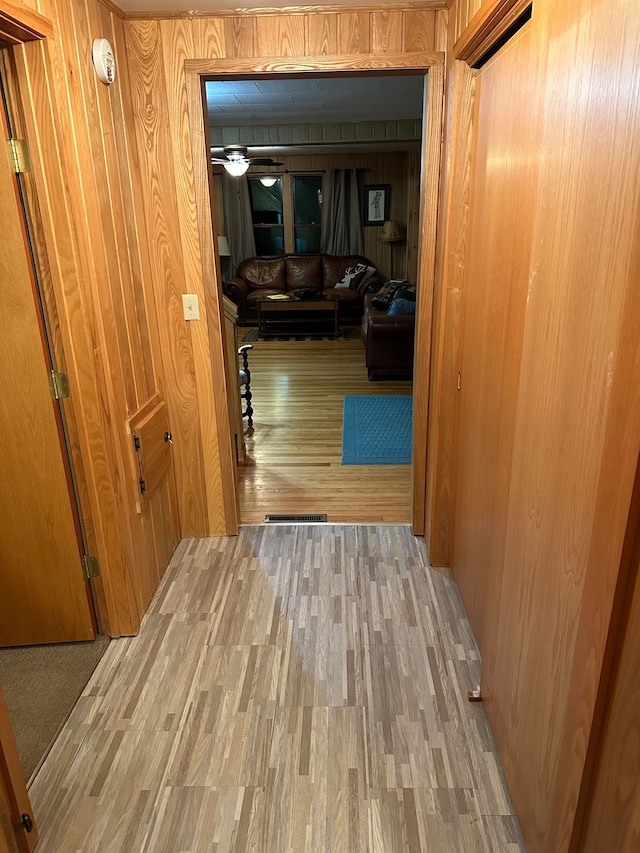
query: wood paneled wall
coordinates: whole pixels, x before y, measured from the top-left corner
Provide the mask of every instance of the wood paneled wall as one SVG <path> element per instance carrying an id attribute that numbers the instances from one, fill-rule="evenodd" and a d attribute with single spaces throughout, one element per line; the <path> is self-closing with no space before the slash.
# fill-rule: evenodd
<path id="1" fill-rule="evenodd" d="M 301 156 L 278 155 L 278 160 L 284 164 L 277 168 L 260 167 L 260 173 L 306 173 L 323 172 L 329 169 L 364 169 L 360 179 L 361 185 L 386 183 L 391 186 L 390 218 L 400 222 L 405 228 L 417 218 L 416 210 L 419 206 L 419 152 L 395 152 L 391 153 L 362 153 L 327 155 L 318 154 Z M 417 228 L 411 228 L 407 233 L 407 242 L 394 245 L 394 276 L 416 282 L 418 237 Z M 381 228 L 373 226 L 363 227 L 364 243 L 364 253 L 385 277 L 390 277 L 390 259 L 389 244 L 382 243 L 379 239 Z M 223 220 L 218 218 L 218 227 L 224 229 Z"/>
<path id="2" fill-rule="evenodd" d="M 452 64 L 448 94 L 448 147 L 439 263 L 436 360 L 441 386 L 430 410 L 438 419 L 436 453 L 443 453 L 433 492 L 436 502 L 456 503 L 453 565 L 483 657 L 482 685 L 487 711 L 530 851 L 580 850 L 576 807 L 590 779 L 587 746 L 594 737 L 595 712 L 614 600 L 621 577 L 621 559 L 640 444 L 640 259 L 639 248 L 640 95 L 628 84 L 640 59 L 640 22 L 630 4 L 589 0 L 568 4 L 535 0 L 526 60 L 509 72 L 518 83 L 517 103 L 508 103 L 485 72 L 478 83 L 473 72 Z M 505 181 L 516 181 L 507 204 L 524 204 L 524 210 L 510 217 L 512 233 L 503 231 L 505 208 L 496 195 Z M 462 2 L 449 10 L 459 35 L 478 4 Z M 495 287 L 473 294 L 480 271 L 474 257 L 487 266 Z M 457 428 L 456 447 L 468 449 L 457 475 L 457 495 L 450 443 Z M 620 664 L 628 695 L 634 694 L 632 673 L 640 664 L 637 657 Z M 487 323 L 467 323 L 476 296 Z M 615 837 L 631 840 L 638 826 L 628 822 Z M 478 193 L 483 193 L 485 216 L 473 220 Z M 618 811 L 633 822 L 633 804 Z M 634 635 L 629 633 L 626 655 L 636 648 Z M 474 99 L 491 119 L 469 108 Z M 621 702 L 614 713 L 631 720 Z M 462 371 L 462 391 L 456 389 L 457 369 Z M 482 187 L 474 183 L 481 172 L 487 179 Z M 472 411 L 464 415 L 460 395 Z M 446 512 L 446 540 L 452 512 Z M 615 757 L 601 767 L 616 766 Z"/>
<path id="3" fill-rule="evenodd" d="M 132 143 L 132 119 L 122 21 L 96 0 L 44 0 L 30 4 L 53 22 L 54 37 L 14 48 L 17 84 L 34 167 L 34 197 L 39 207 L 41 265 L 45 265 L 60 328 L 60 340 L 72 390 L 71 406 L 77 427 L 76 461 L 83 474 L 83 511 L 91 547 L 101 563 L 101 576 L 94 581 L 100 630 L 113 636 L 135 633 L 178 539 L 178 520 L 172 471 L 148 500 L 140 499 L 137 461 L 127 424 L 151 399 L 160 397 L 164 388 L 157 330 L 156 303 L 151 280 L 148 240 L 142 209 L 137 152 Z M 95 37 L 107 37 L 115 47 L 118 61 L 117 80 L 110 88 L 98 82 L 91 61 L 91 44 Z"/>
<path id="4" fill-rule="evenodd" d="M 201 60 L 201 68 L 211 68 L 211 60 L 217 60 L 220 71 L 230 73 L 235 61 L 254 60 L 269 71 L 269 56 L 276 62 L 288 57 L 302 58 L 291 66 L 303 70 L 305 56 L 316 62 L 324 57 L 344 57 L 344 68 L 353 67 L 360 56 L 369 68 L 373 57 L 409 55 L 416 51 L 445 50 L 447 10 L 412 8 L 319 12 L 300 11 L 289 14 L 251 14 L 159 20 L 125 20 L 124 28 L 146 220 L 151 251 L 151 276 L 158 306 L 160 344 L 164 360 L 165 391 L 172 418 L 176 456 L 176 471 L 182 535 L 222 534 L 233 527 L 232 510 L 225 498 L 221 472 L 231 457 L 231 449 L 218 444 L 215 395 L 220 381 L 206 355 L 217 345 L 209 325 L 215 319 L 218 282 L 203 278 L 203 252 L 211 250 L 198 239 L 195 165 L 189 143 L 190 131 L 185 60 Z M 181 315 L 181 293 L 198 293 L 207 315 L 198 327 L 186 324 Z M 413 244 L 417 243 L 417 232 L 411 232 Z"/>

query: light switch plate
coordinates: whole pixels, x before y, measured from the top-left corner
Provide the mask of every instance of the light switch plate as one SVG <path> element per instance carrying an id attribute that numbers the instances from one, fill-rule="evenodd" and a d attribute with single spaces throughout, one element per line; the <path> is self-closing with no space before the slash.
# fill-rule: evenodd
<path id="1" fill-rule="evenodd" d="M 200 318 L 198 298 L 198 294 L 182 294 L 184 320 L 199 320 Z"/>

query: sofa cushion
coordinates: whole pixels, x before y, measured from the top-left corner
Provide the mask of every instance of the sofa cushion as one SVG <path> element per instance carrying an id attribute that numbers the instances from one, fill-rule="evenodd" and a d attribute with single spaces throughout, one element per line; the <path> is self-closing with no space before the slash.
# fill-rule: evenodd
<path id="1" fill-rule="evenodd" d="M 298 256 L 287 256 L 285 260 L 286 278 L 286 284 L 287 290 L 312 289 L 320 290 L 322 287 L 322 265 L 320 255 Z"/>
<path id="2" fill-rule="evenodd" d="M 387 313 L 390 316 L 398 316 L 415 315 L 416 311 L 416 301 L 398 296 L 396 296 L 393 301 Z"/>
<path id="3" fill-rule="evenodd" d="M 372 305 L 379 310 L 386 311 L 388 310 L 396 294 L 401 288 L 406 287 L 406 283 L 401 281 L 389 281 L 376 293 L 372 301 Z"/>
<path id="4" fill-rule="evenodd" d="M 237 276 L 242 278 L 254 289 L 270 288 L 275 292 L 281 292 L 285 290 L 285 258 L 269 259 L 250 258 L 242 261 L 238 267 Z"/>

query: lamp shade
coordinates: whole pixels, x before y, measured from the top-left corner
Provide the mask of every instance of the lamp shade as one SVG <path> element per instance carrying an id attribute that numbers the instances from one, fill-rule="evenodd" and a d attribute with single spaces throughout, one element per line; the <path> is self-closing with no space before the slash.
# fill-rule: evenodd
<path id="1" fill-rule="evenodd" d="M 248 161 L 243 159 L 235 159 L 237 160 L 232 160 L 223 164 L 225 170 L 233 177 L 240 177 L 246 173 L 250 165 Z"/>
<path id="2" fill-rule="evenodd" d="M 380 237 L 381 242 L 399 242 L 404 241 L 405 237 L 402 225 L 396 221 L 386 221 L 383 225 Z"/>
<path id="3" fill-rule="evenodd" d="M 231 255 L 230 249 L 227 237 L 222 235 L 217 237 L 218 243 L 218 251 L 220 257 L 230 257 Z"/>

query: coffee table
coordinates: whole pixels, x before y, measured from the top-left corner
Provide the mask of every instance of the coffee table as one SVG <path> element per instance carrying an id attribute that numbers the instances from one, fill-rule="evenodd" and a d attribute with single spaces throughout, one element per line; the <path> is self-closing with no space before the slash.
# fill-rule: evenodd
<path id="1" fill-rule="evenodd" d="M 339 335 L 338 312 L 339 303 L 335 300 L 313 299 L 301 299 L 291 296 L 286 299 L 273 300 L 266 296 L 256 300 L 258 323 L 258 337 L 264 337 L 268 335 L 279 334 L 286 328 L 303 326 L 309 328 L 316 327 L 320 322 L 325 322 L 327 331 L 322 333 L 332 334 L 334 338 Z"/>

